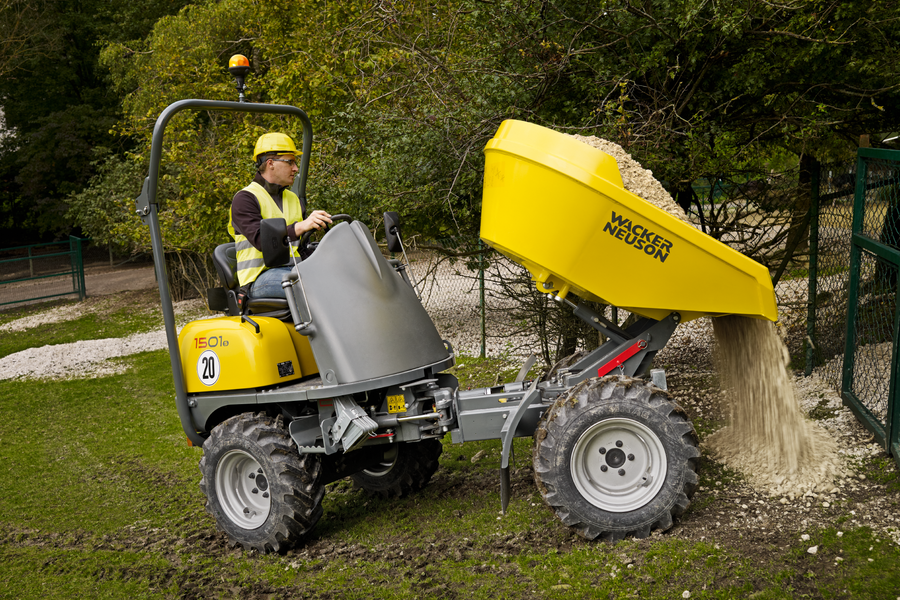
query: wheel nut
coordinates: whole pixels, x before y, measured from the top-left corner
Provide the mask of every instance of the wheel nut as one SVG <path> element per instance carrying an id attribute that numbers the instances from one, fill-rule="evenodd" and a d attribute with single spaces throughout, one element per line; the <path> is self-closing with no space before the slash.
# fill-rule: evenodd
<path id="1" fill-rule="evenodd" d="M 257 473 L 262 474 L 263 472 L 264 471 L 260 468 L 259 467 Z"/>
<path id="2" fill-rule="evenodd" d="M 600 469 L 602 472 L 606 472 L 608 469 L 609 468 L 605 465 L 601 465 Z"/>
<path id="3" fill-rule="evenodd" d="M 601 455 L 606 454 L 607 451 L 606 451 L 605 447 L 601 447 L 599 450 L 599 452 Z"/>
<path id="4" fill-rule="evenodd" d="M 616 441 L 616 446 L 621 448 L 623 446 L 623 442 L 619 440 L 620 441 Z"/>
<path id="5" fill-rule="evenodd" d="M 256 494 L 258 493 L 258 489 L 257 488 L 253 488 L 251 491 L 251 493 Z"/>
<path id="6" fill-rule="evenodd" d="M 269 498 L 269 494 L 268 492 L 264 492 L 262 496 L 264 497 L 262 498 Z"/>
<path id="7" fill-rule="evenodd" d="M 255 473 L 251 473 L 247 476 L 251 479 L 255 479 Z"/>
<path id="8" fill-rule="evenodd" d="M 635 456 L 633 454 L 629 454 L 627 457 L 629 461 L 633 461 L 635 458 Z"/>
<path id="9" fill-rule="evenodd" d="M 626 473 L 627 472 L 623 469 L 619 469 L 618 472 L 618 473 L 620 476 L 624 476 Z"/>

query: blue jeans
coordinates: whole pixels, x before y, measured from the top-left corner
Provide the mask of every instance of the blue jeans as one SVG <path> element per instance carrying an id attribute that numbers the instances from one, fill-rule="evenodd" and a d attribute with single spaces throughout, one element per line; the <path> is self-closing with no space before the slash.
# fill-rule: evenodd
<path id="1" fill-rule="evenodd" d="M 285 292 L 281 285 L 283 276 L 291 271 L 291 267 L 277 267 L 268 269 L 262 272 L 250 286 L 249 295 L 252 298 L 285 298 Z"/>

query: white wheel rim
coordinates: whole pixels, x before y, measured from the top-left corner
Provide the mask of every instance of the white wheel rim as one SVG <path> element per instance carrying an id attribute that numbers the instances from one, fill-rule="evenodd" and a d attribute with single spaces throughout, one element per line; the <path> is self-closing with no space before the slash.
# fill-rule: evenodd
<path id="1" fill-rule="evenodd" d="M 257 461 L 247 452 L 240 450 L 231 450 L 220 459 L 216 468 L 215 482 L 216 494 L 223 512 L 232 522 L 245 529 L 250 530 L 260 528 L 269 516 L 271 505 L 269 483 Z"/>
<path id="2" fill-rule="evenodd" d="M 576 487 L 583 497 L 594 506 L 609 512 L 621 513 L 639 509 L 652 500 L 662 487 L 667 472 L 666 453 L 661 441 L 651 429 L 642 423 L 627 418 L 612 418 L 594 424 L 582 434 L 575 445 L 571 457 L 571 476 Z"/>

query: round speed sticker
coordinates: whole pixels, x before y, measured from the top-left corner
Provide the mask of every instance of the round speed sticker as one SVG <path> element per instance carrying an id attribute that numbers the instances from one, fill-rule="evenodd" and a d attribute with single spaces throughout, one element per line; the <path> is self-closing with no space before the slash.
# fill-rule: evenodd
<path id="1" fill-rule="evenodd" d="M 197 373 L 198 377 L 203 384 L 207 386 L 211 386 L 215 384 L 219 378 L 220 368 L 220 363 L 216 354 L 210 350 L 206 350 L 200 356 L 197 362 Z"/>

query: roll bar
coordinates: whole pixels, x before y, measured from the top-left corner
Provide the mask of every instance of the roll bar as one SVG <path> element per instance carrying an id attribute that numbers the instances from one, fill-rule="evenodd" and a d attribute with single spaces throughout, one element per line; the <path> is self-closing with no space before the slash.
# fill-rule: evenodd
<path id="1" fill-rule="evenodd" d="M 306 187 L 313 134 L 310 120 L 304 111 L 293 106 L 196 99 L 186 99 L 171 104 L 157 117 L 152 136 L 149 173 L 144 182 L 140 196 L 136 200 L 137 212 L 144 224 L 149 225 L 155 271 L 160 293 L 161 303 L 176 395 L 176 406 L 185 433 L 192 444 L 202 446 L 205 438 L 194 427 L 185 389 L 172 300 L 169 288 L 159 221 L 157 196 L 159 171 L 165 129 L 172 117 L 180 111 L 191 109 L 293 115 L 300 119 L 303 132 L 300 166 L 292 189 L 300 199 L 303 206 L 306 202 Z"/>

